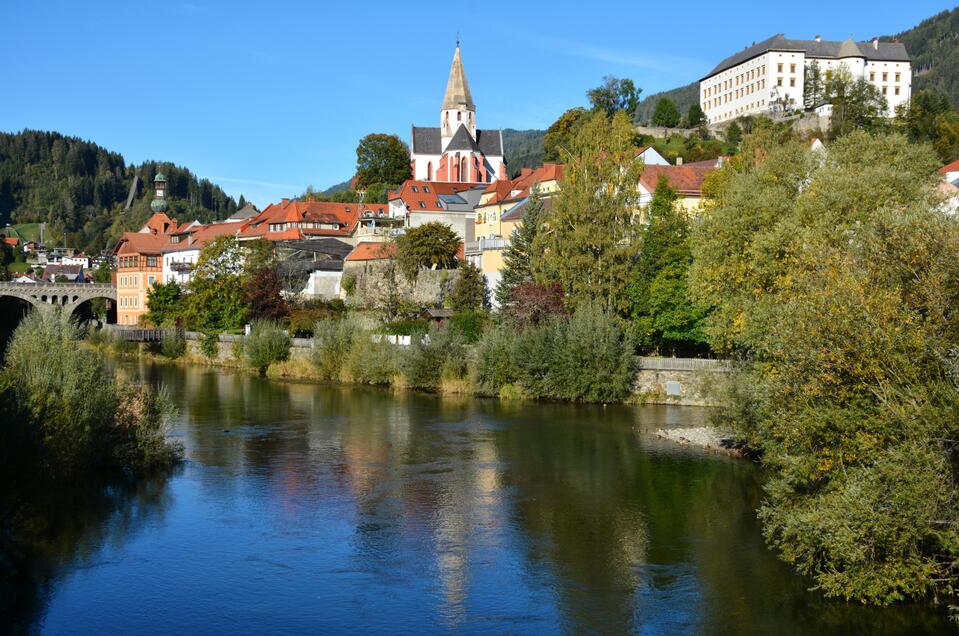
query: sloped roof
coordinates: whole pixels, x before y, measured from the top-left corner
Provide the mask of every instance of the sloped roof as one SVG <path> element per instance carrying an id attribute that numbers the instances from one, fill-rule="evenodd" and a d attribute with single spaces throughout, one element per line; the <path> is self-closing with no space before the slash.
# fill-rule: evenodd
<path id="1" fill-rule="evenodd" d="M 501 221 L 517 221 L 523 219 L 529 206 L 531 198 L 527 196 L 502 214 Z M 540 200 L 543 210 L 551 210 L 552 202 L 552 197 L 545 197 Z"/>
<path id="2" fill-rule="evenodd" d="M 873 61 L 910 61 L 910 57 L 904 45 L 898 42 L 879 42 L 876 48 L 871 42 L 854 42 L 850 39 L 845 42 L 833 41 L 799 40 L 788 39 L 782 34 L 778 34 L 751 46 L 723 60 L 702 79 L 706 79 L 735 66 L 770 51 L 801 52 L 812 58 L 835 59 L 852 56 L 861 57 Z"/>
<path id="3" fill-rule="evenodd" d="M 665 177 L 669 186 L 681 195 L 692 196 L 701 196 L 701 190 L 703 182 L 707 174 L 713 171 L 715 167 L 697 165 L 665 166 L 653 165 L 646 166 L 640 178 L 640 182 L 647 191 L 651 192 L 655 191 L 661 177 Z"/>
<path id="4" fill-rule="evenodd" d="M 953 172 L 959 172 L 959 159 L 946 165 L 939 169 L 939 173 L 944 176 L 948 173 Z"/>
<path id="5" fill-rule="evenodd" d="M 476 109 L 471 94 L 462 61 L 460 48 L 457 44 L 452 62 L 447 85 L 443 101 L 442 108 L 444 110 L 464 107 L 469 110 L 475 111 Z"/>
<path id="6" fill-rule="evenodd" d="M 503 157 L 502 135 L 500 130 L 477 130 L 475 143 L 463 123 L 447 146 L 447 150 L 467 150 L 478 151 L 487 157 Z M 439 155 L 443 154 L 441 129 L 437 127 L 413 127 L 412 128 L 412 154 Z M 464 132 L 466 140 L 460 136 Z"/>
<path id="7" fill-rule="evenodd" d="M 412 211 L 442 211 L 446 210 L 441 196 L 458 195 L 470 190 L 473 186 L 463 183 L 440 182 L 407 180 L 396 190 L 391 191 L 388 196 L 390 201 L 402 200 L 408 209 Z"/>
<path id="8" fill-rule="evenodd" d="M 461 124 L 450 141 L 445 150 L 450 151 L 457 150 L 478 151 L 479 147 L 476 141 L 473 139 L 465 125 Z"/>
<path id="9" fill-rule="evenodd" d="M 388 242 L 359 242 L 350 254 L 346 256 L 345 260 L 351 262 L 389 259 L 394 257 L 397 247 L 396 243 Z"/>
<path id="10" fill-rule="evenodd" d="M 385 206 L 373 206 L 355 203 L 308 201 L 292 201 L 285 198 L 281 203 L 270 205 L 256 216 L 242 223 L 239 233 L 241 238 L 265 238 L 269 240 L 300 240 L 308 236 L 334 236 L 351 235 L 355 229 L 362 211 L 376 211 L 379 207 L 385 210 Z M 270 224 L 309 223 L 340 226 L 336 228 L 288 228 L 278 232 L 270 230 Z"/>

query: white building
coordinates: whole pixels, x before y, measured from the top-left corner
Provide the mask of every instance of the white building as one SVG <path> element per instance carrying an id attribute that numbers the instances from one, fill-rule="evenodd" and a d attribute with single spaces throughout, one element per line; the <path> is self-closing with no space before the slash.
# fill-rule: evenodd
<path id="1" fill-rule="evenodd" d="M 864 78 L 877 87 L 886 98 L 890 117 L 898 105 L 910 101 L 912 73 L 910 57 L 904 45 L 898 42 L 880 42 L 874 38 L 871 42 L 825 41 L 818 36 L 813 40 L 791 40 L 780 34 L 743 50 L 724 60 L 700 81 L 700 105 L 710 123 L 728 121 L 744 115 L 767 113 L 783 107 L 797 109 L 803 109 L 805 73 L 814 62 L 819 66 L 823 81 L 841 66 L 845 66 L 855 78 Z"/>

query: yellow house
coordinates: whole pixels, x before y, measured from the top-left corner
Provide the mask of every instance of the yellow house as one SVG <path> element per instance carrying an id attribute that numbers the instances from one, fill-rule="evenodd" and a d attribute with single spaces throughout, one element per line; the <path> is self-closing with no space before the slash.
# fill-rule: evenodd
<path id="1" fill-rule="evenodd" d="M 114 250 L 117 261 L 116 283 L 117 287 L 117 324 L 131 326 L 140 324 L 141 318 L 147 311 L 147 292 L 155 282 L 162 283 L 162 251 L 169 241 L 170 234 L 177 230 L 177 222 L 161 212 L 153 215 L 139 232 L 127 232 L 122 235 Z"/>

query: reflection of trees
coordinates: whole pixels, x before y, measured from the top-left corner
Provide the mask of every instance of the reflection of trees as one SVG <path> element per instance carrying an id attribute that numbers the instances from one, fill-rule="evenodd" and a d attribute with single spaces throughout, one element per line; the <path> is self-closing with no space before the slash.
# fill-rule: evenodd
<path id="1" fill-rule="evenodd" d="M 68 566 L 72 569 L 88 564 L 96 558 L 102 546 L 107 544 L 120 545 L 134 537 L 140 529 L 156 522 L 170 504 L 166 476 L 158 475 L 135 482 L 85 483 L 69 488 L 59 485 L 55 488 L 35 486 L 35 490 L 24 493 L 12 516 L 13 523 L 1 529 L 4 535 L 0 539 L 0 631 L 29 633 L 40 621 L 51 591 Z"/>

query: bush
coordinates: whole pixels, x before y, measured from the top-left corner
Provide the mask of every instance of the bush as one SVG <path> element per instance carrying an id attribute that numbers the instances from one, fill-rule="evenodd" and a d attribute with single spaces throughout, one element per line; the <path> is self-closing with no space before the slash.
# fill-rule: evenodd
<path id="1" fill-rule="evenodd" d="M 310 301 L 293 309 L 286 318 L 286 324 L 291 335 L 298 337 L 313 337 L 313 329 L 317 322 L 326 319 L 334 319 L 343 317 L 346 312 L 345 304 L 339 299 L 334 299 L 330 301 Z"/>
<path id="2" fill-rule="evenodd" d="M 488 314 L 481 310 L 468 310 L 453 315 L 450 319 L 451 326 L 461 334 L 467 343 L 474 343 L 479 340 L 488 321 Z"/>
<path id="3" fill-rule="evenodd" d="M 76 346 L 81 336 L 78 327 L 59 313 L 32 312 L 21 323 L 10 342 L 0 384 L 5 388 L 4 404 L 13 412 L 6 413 L 5 425 L 19 430 L 36 441 L 33 445 L 42 456 L 37 459 L 47 472 L 63 476 L 94 468 L 109 467 L 138 471 L 169 464 L 176 459 L 178 449 L 166 442 L 163 431 L 171 409 L 165 396 L 139 384 L 117 382 L 107 369 L 100 353 Z"/>
<path id="4" fill-rule="evenodd" d="M 433 326 L 424 338 L 415 337 L 401 359 L 401 368 L 409 387 L 433 390 L 438 389 L 443 378 L 463 377 L 465 373 L 465 353 L 461 334 L 444 326 Z"/>
<path id="5" fill-rule="evenodd" d="M 496 327 L 486 332 L 477 344 L 474 365 L 475 384 L 478 392 L 484 395 L 498 395 L 503 387 L 517 381 L 517 370 L 515 362 L 516 340 L 513 330 L 503 327 Z"/>
<path id="6" fill-rule="evenodd" d="M 171 359 L 176 359 L 183 356 L 186 352 L 186 342 L 181 332 L 168 330 L 164 332 L 160 345 L 160 353 L 165 357 Z"/>
<path id="7" fill-rule="evenodd" d="M 536 398 L 542 398 L 553 397 L 550 379 L 550 374 L 554 349 L 559 331 L 559 319 L 533 327 L 526 328 L 516 339 L 514 362 L 516 379 L 527 395 Z"/>
<path id="8" fill-rule="evenodd" d="M 208 334 L 203 334 L 200 345 L 202 353 L 208 358 L 214 359 L 218 357 L 219 353 L 219 334 L 215 333 L 206 333 Z"/>
<path id="9" fill-rule="evenodd" d="M 393 379 L 399 372 L 400 347 L 389 343 L 383 337 L 378 342 L 374 342 L 369 332 L 359 332 L 354 337 L 353 344 L 346 361 L 347 373 L 353 382 L 367 384 L 386 385 L 391 383 Z"/>
<path id="10" fill-rule="evenodd" d="M 353 272 L 345 272 L 341 278 L 341 286 L 347 297 L 352 297 L 355 292 L 357 281 L 357 275 Z"/>
<path id="11" fill-rule="evenodd" d="M 311 356 L 312 361 L 319 373 L 324 379 L 335 380 L 340 379 L 348 357 L 353 347 L 357 331 L 353 323 L 347 320 L 325 319 L 316 323 L 313 333 L 313 339 Z"/>
<path id="12" fill-rule="evenodd" d="M 410 318 L 396 320 L 385 325 L 383 329 L 384 333 L 391 335 L 415 335 L 426 334 L 430 328 L 430 321 L 422 318 Z"/>
<path id="13" fill-rule="evenodd" d="M 276 322 L 268 321 L 255 321 L 252 326 L 250 335 L 246 337 L 244 349 L 249 366 L 259 371 L 260 375 L 265 375 L 266 370 L 271 363 L 284 361 L 289 358 L 291 339 Z"/>

